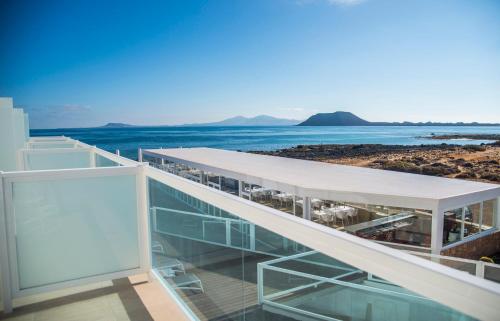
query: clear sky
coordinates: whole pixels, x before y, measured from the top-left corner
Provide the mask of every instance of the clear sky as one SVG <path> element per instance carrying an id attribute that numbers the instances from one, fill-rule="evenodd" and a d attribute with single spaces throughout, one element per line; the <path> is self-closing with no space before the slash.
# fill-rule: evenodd
<path id="1" fill-rule="evenodd" d="M 264 114 L 287 118 L 303 119 L 316 112 L 350 111 L 370 121 L 461 121 L 500 122 L 500 0 L 470 0 L 306 0 L 118 1 L 85 0 L 49 1 L 4 1 L 0 2 L 0 96 L 10 96 L 30 113 L 33 126 L 37 128 L 95 126 L 110 122 L 123 122 L 135 124 L 172 124 L 213 121 L 237 115 L 252 116 Z"/>

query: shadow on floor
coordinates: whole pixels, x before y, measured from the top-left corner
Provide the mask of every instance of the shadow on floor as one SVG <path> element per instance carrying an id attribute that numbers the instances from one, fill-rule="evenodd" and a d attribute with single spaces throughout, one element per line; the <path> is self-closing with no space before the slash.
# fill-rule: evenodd
<path id="1" fill-rule="evenodd" d="M 72 304 L 71 308 L 78 312 L 81 308 L 78 303 L 83 303 L 88 300 L 103 298 L 115 294 L 117 295 L 130 321 L 154 321 L 133 286 L 141 283 L 132 284 L 128 278 L 124 278 L 111 281 L 114 284 L 111 286 L 68 295 L 15 308 L 13 312 L 9 314 L 0 313 L 0 320 L 15 320 L 20 319 L 24 320 L 24 315 L 28 321 L 28 315 L 33 315 L 36 320 L 36 315 L 51 309 L 66 309 L 68 305 Z M 54 318 L 54 321 L 67 321 L 61 320 Z M 111 313 L 112 308 L 109 307 Z"/>

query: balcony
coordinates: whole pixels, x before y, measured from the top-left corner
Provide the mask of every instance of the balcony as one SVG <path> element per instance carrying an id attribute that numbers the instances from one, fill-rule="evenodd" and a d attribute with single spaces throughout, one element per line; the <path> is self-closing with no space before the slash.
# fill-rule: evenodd
<path id="1" fill-rule="evenodd" d="M 190 320 L 426 320 L 492 320 L 497 317 L 500 286 L 475 273 L 466 273 L 438 263 L 442 257 L 409 254 L 344 232 L 163 171 L 141 162 L 136 162 L 68 138 L 27 138 L 13 152 L 15 157 L 3 158 L 0 188 L 0 258 L 3 318 L 70 320 L 108 319 L 151 320 L 185 319 Z M 83 151 L 79 163 L 64 156 Z M 45 158 L 30 157 L 42 151 Z M 12 139 L 16 131 L 7 132 Z M 2 147 L 2 154 L 10 150 Z M 32 148 L 43 143 L 43 148 Z M 4 136 L 2 142 L 11 140 Z"/>

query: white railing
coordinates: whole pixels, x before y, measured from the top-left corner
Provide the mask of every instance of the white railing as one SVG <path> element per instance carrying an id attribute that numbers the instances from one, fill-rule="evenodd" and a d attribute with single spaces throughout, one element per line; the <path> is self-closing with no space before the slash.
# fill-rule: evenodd
<path id="1" fill-rule="evenodd" d="M 379 296 L 388 296 L 403 300 L 408 300 L 426 303 L 432 305 L 436 303 L 433 300 L 406 292 L 403 288 L 401 291 L 391 290 L 343 280 L 349 277 L 361 278 L 378 283 L 379 279 L 373 278 L 371 274 L 366 275 L 363 271 L 355 269 L 349 269 L 342 266 L 329 265 L 330 269 L 340 271 L 334 277 L 325 277 L 313 274 L 312 270 L 308 268 L 308 273 L 281 267 L 275 266 L 278 262 L 295 261 L 311 264 L 315 264 L 315 262 L 308 261 L 306 257 L 317 252 L 312 251 L 259 263 L 258 262 L 257 274 L 258 300 L 259 304 L 267 305 L 294 313 L 312 317 L 317 319 L 331 321 L 338 321 L 340 320 L 321 313 L 321 311 L 313 311 L 297 306 L 292 303 L 286 305 L 281 299 L 285 299 L 295 295 L 310 295 L 315 292 L 324 290 L 321 286 L 333 286 L 335 290 L 342 289 L 351 289 L 360 290 L 367 294 L 373 294 Z M 278 290 L 268 294 L 265 293 L 265 289 L 273 289 L 273 283 L 280 279 L 275 275 L 269 282 L 265 276 L 267 271 L 272 271 L 285 276 L 289 284 L 289 288 Z M 381 280 L 383 284 L 391 285 L 396 290 L 398 287 L 388 282 Z M 294 280 L 291 276 L 296 277 L 298 282 L 294 282 Z M 292 283 L 307 283 L 305 284 L 296 285 Z M 305 297 L 303 302 L 308 301 Z M 280 287 L 284 286 L 280 283 Z"/>
<path id="2" fill-rule="evenodd" d="M 424 258 L 431 261 L 471 274 L 477 277 L 486 279 L 495 282 L 500 282 L 500 265 L 483 261 L 466 259 L 462 258 L 439 255 L 427 253 L 411 251 L 406 251 L 407 253 Z M 485 273 L 486 268 L 493 271 L 494 276 L 490 276 Z"/>

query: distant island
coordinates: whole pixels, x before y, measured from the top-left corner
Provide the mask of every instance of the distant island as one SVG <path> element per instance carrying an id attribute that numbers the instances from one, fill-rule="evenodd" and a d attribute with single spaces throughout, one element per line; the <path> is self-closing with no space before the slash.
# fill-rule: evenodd
<path id="1" fill-rule="evenodd" d="M 107 123 L 106 125 L 99 127 L 102 128 L 123 128 L 134 127 L 136 126 L 128 124 L 122 123 Z"/>
<path id="2" fill-rule="evenodd" d="M 196 127 L 219 126 L 291 126 L 299 124 L 302 121 L 290 119 L 278 118 L 266 115 L 258 115 L 260 116 L 250 117 L 238 116 L 226 119 L 221 121 L 208 123 L 198 123 L 178 125 L 172 125 L 144 126 L 134 125 L 122 123 L 108 123 L 103 126 L 98 127 L 100 128 L 117 128 L 140 127 L 172 127 L 176 126 L 189 127 Z"/>
<path id="3" fill-rule="evenodd" d="M 226 119 L 221 121 L 209 123 L 185 124 L 181 126 L 291 126 L 299 124 L 302 121 L 290 119 L 278 118 L 266 115 L 258 115 L 260 116 L 250 117 L 238 116 Z"/>
<path id="4" fill-rule="evenodd" d="M 274 117 L 266 115 L 261 115 L 253 117 L 236 116 L 216 122 L 204 123 L 196 123 L 177 125 L 169 125 L 147 126 L 134 125 L 122 123 L 109 123 L 98 128 L 118 128 L 141 127 L 185 127 L 234 126 L 312 126 L 500 126 L 500 123 L 484 123 L 472 122 L 468 123 L 460 122 L 453 123 L 433 122 L 371 122 L 357 116 L 350 112 L 341 111 L 337 111 L 332 113 L 319 113 L 312 116 L 304 121 Z"/>
<path id="5" fill-rule="evenodd" d="M 500 123 L 483 123 L 473 122 L 467 123 L 461 122 L 453 123 L 431 122 L 379 122 L 370 122 L 359 117 L 350 112 L 340 111 L 332 113 L 319 113 L 310 117 L 306 120 L 298 124 L 298 126 L 500 126 Z"/>

